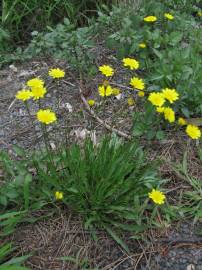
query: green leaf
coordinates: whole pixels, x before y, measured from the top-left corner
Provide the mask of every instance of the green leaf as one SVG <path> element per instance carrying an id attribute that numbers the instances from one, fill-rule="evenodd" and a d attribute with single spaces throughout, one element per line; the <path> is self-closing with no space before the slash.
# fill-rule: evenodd
<path id="1" fill-rule="evenodd" d="M 24 149 L 16 145 L 13 145 L 13 149 L 16 154 L 20 157 L 25 157 L 26 155 L 26 153 Z"/>
<path id="2" fill-rule="evenodd" d="M 113 239 L 127 252 L 129 253 L 130 252 L 128 247 L 124 241 L 113 231 L 112 232 L 111 228 L 106 225 L 103 225 L 106 230 Z"/>

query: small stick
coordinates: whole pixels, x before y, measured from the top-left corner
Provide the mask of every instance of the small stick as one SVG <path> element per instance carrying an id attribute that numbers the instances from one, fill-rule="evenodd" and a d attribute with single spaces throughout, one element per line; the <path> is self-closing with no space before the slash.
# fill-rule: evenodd
<path id="1" fill-rule="evenodd" d="M 103 121 L 103 120 L 98 117 L 94 111 L 95 110 L 92 110 L 88 104 L 88 103 L 83 94 L 82 88 L 81 85 L 82 84 L 81 82 L 79 89 L 81 98 L 86 108 L 95 119 L 107 129 L 118 134 L 118 135 L 130 140 L 132 137 L 129 135 L 117 129 L 112 127 L 108 124 Z"/>

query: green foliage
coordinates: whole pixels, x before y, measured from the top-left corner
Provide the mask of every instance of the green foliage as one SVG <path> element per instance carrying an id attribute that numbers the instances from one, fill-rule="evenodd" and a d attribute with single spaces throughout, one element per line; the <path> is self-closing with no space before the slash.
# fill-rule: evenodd
<path id="1" fill-rule="evenodd" d="M 163 119 L 162 118 L 159 114 L 157 117 L 157 114 L 154 108 L 149 102 L 145 102 L 144 106 L 146 110 L 138 112 L 135 112 L 133 116 L 133 135 L 136 137 L 140 137 L 140 136 L 144 137 L 148 140 L 158 139 L 159 140 L 165 139 L 165 133 L 163 130 L 163 125 L 164 121 L 160 121 Z"/>
<path id="2" fill-rule="evenodd" d="M 64 24 L 58 24 L 56 28 L 48 27 L 49 32 L 44 34 L 36 32 L 36 31 L 32 33 L 33 39 L 28 48 L 24 51 L 24 55 L 28 57 L 32 57 L 38 55 L 44 55 L 44 51 L 48 55 L 58 58 L 67 59 L 68 63 L 74 68 L 79 71 L 83 73 L 92 74 L 94 71 L 93 61 L 95 57 L 95 53 L 91 50 L 95 47 L 91 34 L 91 29 L 87 27 L 79 28 L 75 29 L 75 25 L 71 24 L 68 19 L 64 19 Z"/>
<path id="3" fill-rule="evenodd" d="M 105 137 L 96 147 L 88 138 L 82 146 L 74 144 L 69 147 L 63 148 L 51 153 L 53 159 L 49 159 L 49 153 L 34 152 L 31 156 L 27 156 L 20 148 L 15 147 L 15 151 L 25 159 L 15 163 L 4 154 L 2 159 L 4 162 L 5 168 L 11 180 L 3 185 L 0 196 L 1 200 L 1 204 L 4 208 L 0 217 L 0 226 L 4 228 L 3 235 L 10 234 L 18 223 L 25 221 L 34 222 L 34 220 L 28 218 L 28 210 L 34 210 L 39 209 L 44 206 L 45 202 L 52 201 L 55 205 L 55 191 L 63 192 L 63 203 L 74 212 L 83 216 L 84 223 L 86 228 L 103 228 L 121 245 L 126 249 L 128 249 L 115 232 L 117 230 L 126 230 L 134 232 L 141 232 L 147 225 L 147 218 L 149 217 L 144 214 L 146 210 L 151 211 L 153 207 L 148 203 L 148 192 L 154 187 L 158 187 L 162 182 L 157 176 L 156 163 L 147 162 L 143 150 L 134 142 L 123 143 L 116 138 L 111 138 Z M 35 176 L 26 173 L 30 170 L 35 171 Z M 21 210 L 19 211 L 11 211 L 12 208 Z"/>
<path id="4" fill-rule="evenodd" d="M 201 83 L 202 73 L 200 67 L 202 63 L 201 55 L 202 47 L 202 33 L 198 19 L 191 16 L 191 9 L 188 15 L 175 10 L 168 10 L 167 6 L 158 1 L 155 3 L 151 1 L 144 5 L 136 16 L 128 11 L 123 11 L 122 18 L 119 24 L 113 25 L 116 30 L 112 33 L 107 35 L 106 40 L 106 45 L 110 48 L 116 51 L 118 58 L 122 59 L 123 57 L 131 55 L 141 61 L 141 66 L 142 70 L 147 76 L 148 86 L 159 91 L 159 87 L 163 88 L 168 87 L 177 89 L 181 96 L 181 101 L 175 109 L 186 117 L 201 115 L 202 111 L 201 102 L 202 98 Z M 103 14 L 105 21 L 110 22 L 110 17 L 113 22 L 116 22 L 116 17 L 122 10 L 115 8 L 116 12 L 111 12 L 108 16 Z M 154 23 L 144 23 L 142 18 L 151 14 L 157 16 L 158 21 Z M 163 16 L 164 12 L 169 12 L 175 16 L 174 21 L 167 21 Z M 143 49 L 139 48 L 139 43 L 146 43 L 147 48 Z"/>
<path id="5" fill-rule="evenodd" d="M 1 15 L 1 21 L 2 25 L 8 29 L 12 33 L 15 38 L 20 38 L 24 37 L 29 34 L 30 31 L 37 30 L 39 31 L 44 29 L 47 25 L 51 26 L 59 22 L 62 18 L 66 17 L 69 18 L 72 23 L 79 24 L 84 24 L 88 20 L 88 16 L 94 14 L 89 11 L 91 10 L 95 10 L 98 5 L 106 4 L 110 4 L 110 1 L 106 0 L 99 1 L 87 0 L 64 0 L 66 1 L 58 0 L 47 0 L 40 2 L 37 0 L 3 0 L 2 4 Z"/>
<path id="6" fill-rule="evenodd" d="M 202 218 L 202 179 L 198 179 L 192 176 L 188 173 L 187 160 L 187 152 L 185 152 L 182 164 L 174 165 L 173 164 L 173 169 L 176 170 L 179 175 L 189 184 L 191 189 L 187 191 L 184 191 L 182 195 L 182 200 L 183 205 L 182 206 L 182 210 L 185 215 L 189 217 L 194 217 L 194 223 L 195 223 Z"/>
<path id="7" fill-rule="evenodd" d="M 27 260 L 30 256 L 28 255 L 23 256 L 19 257 L 11 257 L 12 254 L 15 249 L 12 245 L 12 243 L 6 243 L 8 244 L 1 245 L 0 248 L 0 270 L 30 270 L 27 268 L 20 265 Z"/>
<path id="8" fill-rule="evenodd" d="M 148 164 L 145 160 L 143 150 L 134 143 L 121 144 L 117 139 L 104 138 L 97 147 L 89 140 L 86 141 L 83 147 L 75 144 L 65 151 L 56 154 L 54 158 L 55 162 L 55 168 L 48 169 L 38 159 L 34 162 L 41 184 L 42 189 L 49 197 L 53 197 L 54 191 L 60 191 L 64 193 L 64 202 L 67 206 L 72 208 L 75 212 L 79 213 L 84 217 L 85 225 L 88 229 L 94 226 L 105 228 L 112 226 L 123 229 L 136 230 L 137 228 L 141 229 L 142 224 L 145 220 L 144 212 L 147 207 L 148 196 L 148 192 L 153 187 L 158 186 L 160 182 L 156 175 L 154 164 Z M 124 225 L 124 221 L 131 221 L 132 225 Z"/>

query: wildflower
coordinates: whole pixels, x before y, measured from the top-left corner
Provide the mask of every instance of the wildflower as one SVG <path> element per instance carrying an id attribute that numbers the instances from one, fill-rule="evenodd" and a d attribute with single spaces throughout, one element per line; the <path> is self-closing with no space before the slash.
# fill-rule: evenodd
<path id="1" fill-rule="evenodd" d="M 99 67 L 99 71 L 104 75 L 107 77 L 109 77 L 113 76 L 114 72 L 113 68 L 108 65 L 103 65 Z"/>
<path id="2" fill-rule="evenodd" d="M 129 98 L 128 98 L 127 102 L 129 106 L 133 106 L 135 104 L 135 100 L 131 97 Z"/>
<path id="3" fill-rule="evenodd" d="M 112 93 L 115 97 L 116 96 L 120 94 L 120 89 L 116 88 L 112 88 Z"/>
<path id="4" fill-rule="evenodd" d="M 57 191 L 55 193 L 55 199 L 58 200 L 62 200 L 63 198 L 63 192 Z"/>
<path id="5" fill-rule="evenodd" d="M 41 87 L 33 87 L 31 92 L 32 94 L 33 99 L 36 100 L 42 98 L 43 98 L 47 91 L 46 88 L 45 89 L 42 85 Z"/>
<path id="6" fill-rule="evenodd" d="M 193 125 L 187 125 L 186 130 L 187 135 L 191 137 L 193 139 L 199 139 L 201 136 L 201 132 L 199 128 L 197 126 Z"/>
<path id="7" fill-rule="evenodd" d="M 157 107 L 156 110 L 158 113 L 163 113 L 165 108 L 166 107 Z"/>
<path id="8" fill-rule="evenodd" d="M 49 75 L 50 76 L 55 79 L 63 78 L 65 75 L 65 74 L 64 70 L 57 68 L 52 68 L 54 69 L 50 69 L 48 73 Z"/>
<path id="9" fill-rule="evenodd" d="M 165 119 L 167 120 L 171 123 L 175 121 L 175 112 L 169 107 L 165 107 L 163 111 Z"/>
<path id="10" fill-rule="evenodd" d="M 158 19 L 157 18 L 156 16 L 148 16 L 144 18 L 144 21 L 147 22 L 154 22 Z"/>
<path id="11" fill-rule="evenodd" d="M 126 67 L 128 67 L 132 70 L 134 70 L 135 68 L 135 70 L 139 68 L 139 62 L 136 60 L 132 58 L 125 58 L 121 61 L 123 61 L 123 65 Z"/>
<path id="12" fill-rule="evenodd" d="M 145 86 L 145 85 L 142 79 L 140 79 L 136 77 L 132 77 L 130 81 L 130 85 L 134 88 L 138 89 L 139 90 L 144 90 Z"/>
<path id="13" fill-rule="evenodd" d="M 198 12 L 197 15 L 200 17 L 202 17 L 202 12 Z"/>
<path id="14" fill-rule="evenodd" d="M 166 89 L 162 89 L 162 93 L 165 99 L 166 99 L 171 103 L 172 103 L 177 100 L 179 99 L 179 95 L 175 89 L 174 89 L 164 88 Z"/>
<path id="15" fill-rule="evenodd" d="M 103 97 L 112 95 L 113 91 L 110 85 L 106 86 L 106 88 L 103 84 L 101 87 L 100 85 L 98 89 L 100 96 L 102 96 Z"/>
<path id="16" fill-rule="evenodd" d="M 140 43 L 139 46 L 139 48 L 144 48 L 142 49 L 146 48 L 146 44 L 144 43 Z"/>
<path id="17" fill-rule="evenodd" d="M 137 95 L 140 97 L 144 97 L 145 95 L 146 94 L 142 91 L 138 91 Z"/>
<path id="18" fill-rule="evenodd" d="M 37 113 L 37 117 L 38 121 L 39 121 L 45 124 L 50 124 L 56 121 L 56 116 L 54 112 L 53 112 L 49 109 L 44 109 L 46 110 L 40 109 Z"/>
<path id="19" fill-rule="evenodd" d="M 155 106 L 156 106 L 160 107 L 164 104 L 165 100 L 162 94 L 163 93 L 157 93 L 153 92 L 149 94 L 148 100 Z"/>
<path id="20" fill-rule="evenodd" d="M 178 120 L 178 124 L 182 126 L 186 125 L 187 123 L 185 119 L 181 117 L 179 117 Z"/>
<path id="21" fill-rule="evenodd" d="M 91 99 L 90 99 L 87 101 L 89 106 L 94 106 L 95 104 L 95 100 Z"/>
<path id="22" fill-rule="evenodd" d="M 169 20 L 173 20 L 174 18 L 174 16 L 169 13 L 164 13 L 164 17 L 168 19 Z"/>
<path id="23" fill-rule="evenodd" d="M 19 91 L 18 91 L 16 95 L 16 98 L 23 101 L 26 101 L 32 97 L 32 94 L 30 90 L 23 89 Z"/>
<path id="24" fill-rule="evenodd" d="M 152 189 L 152 191 L 148 194 L 149 198 L 153 200 L 154 203 L 159 204 L 159 205 L 164 204 L 165 198 L 166 198 L 164 194 L 160 191 L 156 189 Z"/>
<path id="25" fill-rule="evenodd" d="M 27 87 L 28 86 L 32 88 L 33 87 L 43 87 L 44 85 L 44 81 L 38 78 L 34 78 L 32 79 L 27 81 L 26 85 L 27 83 Z"/>

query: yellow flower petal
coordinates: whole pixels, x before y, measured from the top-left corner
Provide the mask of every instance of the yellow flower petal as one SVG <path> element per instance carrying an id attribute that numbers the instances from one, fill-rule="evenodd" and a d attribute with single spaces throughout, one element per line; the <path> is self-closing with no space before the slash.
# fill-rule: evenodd
<path id="1" fill-rule="evenodd" d="M 153 92 L 149 94 L 148 100 L 155 106 L 156 106 L 160 107 L 164 104 L 165 100 L 162 94 L 163 93 L 159 93 Z"/>
<path id="2" fill-rule="evenodd" d="M 132 70 L 135 70 L 139 68 L 139 62 L 136 60 L 132 58 L 125 58 L 121 61 L 123 61 L 123 65 L 126 67 L 128 67 Z"/>
<path id="3" fill-rule="evenodd" d="M 169 13 L 164 13 L 164 17 L 168 19 L 169 20 L 173 20 L 174 18 L 174 16 Z"/>
<path id="4" fill-rule="evenodd" d="M 55 113 L 53 112 L 49 109 L 44 109 L 46 110 L 40 109 L 37 113 L 37 118 L 39 122 L 46 124 L 50 124 L 56 121 L 57 120 L 56 117 Z"/>
<path id="5" fill-rule="evenodd" d="M 108 65 L 103 65 L 99 67 L 99 71 L 104 75 L 107 77 L 109 77 L 113 76 L 114 72 L 113 68 Z"/>
<path id="6" fill-rule="evenodd" d="M 159 205 L 164 204 L 166 198 L 164 194 L 160 191 L 155 189 L 151 189 L 153 190 L 148 194 L 149 198 L 150 198 L 152 199 L 154 203 L 159 204 Z"/>
<path id="7" fill-rule="evenodd" d="M 144 18 L 144 21 L 147 22 L 153 22 L 157 21 L 157 17 L 155 16 L 148 16 Z"/>
<path id="8" fill-rule="evenodd" d="M 48 73 L 49 75 L 50 76 L 55 79 L 63 78 L 65 75 L 65 74 L 64 70 L 57 68 L 52 68 L 54 69 L 50 69 Z"/>
<path id="9" fill-rule="evenodd" d="M 199 139 L 201 137 L 201 133 L 200 129 L 196 126 L 192 125 L 187 125 L 186 130 L 187 135 L 193 139 Z"/>
<path id="10" fill-rule="evenodd" d="M 134 88 L 140 90 L 144 90 L 145 86 L 144 81 L 141 79 L 136 77 L 132 77 L 130 81 L 130 85 Z"/>
<path id="11" fill-rule="evenodd" d="M 26 101 L 32 97 L 32 94 L 30 90 L 23 89 L 19 91 L 18 91 L 16 95 L 16 98 L 19 100 Z"/>
<path id="12" fill-rule="evenodd" d="M 58 200 L 62 200 L 63 198 L 63 192 L 57 191 L 55 193 L 55 199 Z"/>

